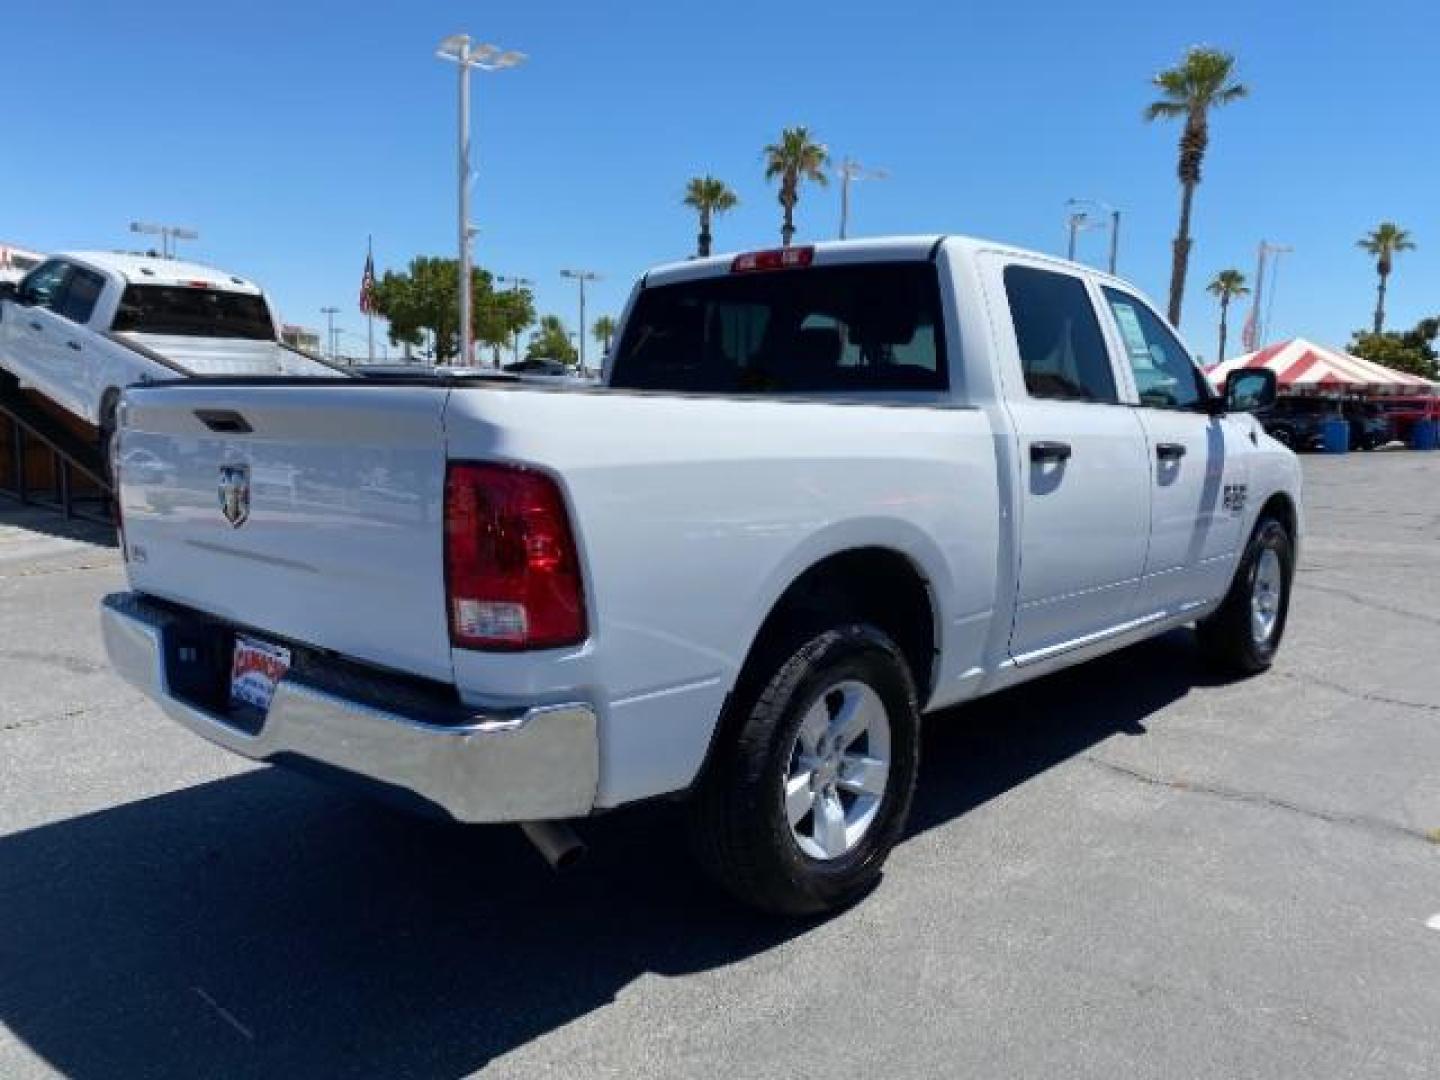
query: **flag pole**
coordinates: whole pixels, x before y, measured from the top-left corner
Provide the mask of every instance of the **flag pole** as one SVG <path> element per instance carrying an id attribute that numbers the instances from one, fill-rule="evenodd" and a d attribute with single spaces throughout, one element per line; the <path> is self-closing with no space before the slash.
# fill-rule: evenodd
<path id="1" fill-rule="evenodd" d="M 367 302 L 366 306 L 367 324 L 367 343 L 368 361 L 374 363 L 373 308 L 373 303 Z M 367 234 L 367 266 L 373 267 L 373 236 Z"/>

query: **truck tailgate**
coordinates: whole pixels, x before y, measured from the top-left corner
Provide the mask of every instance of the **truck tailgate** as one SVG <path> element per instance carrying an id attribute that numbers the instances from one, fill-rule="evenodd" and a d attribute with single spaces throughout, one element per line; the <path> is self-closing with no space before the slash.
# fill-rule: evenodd
<path id="1" fill-rule="evenodd" d="M 133 588 L 269 634 L 430 678 L 451 680 L 452 668 L 445 607 L 442 515 L 446 456 L 443 416 L 448 390 L 441 386 L 398 386 L 339 381 L 328 385 L 203 384 L 131 389 L 125 397 L 117 458 L 130 580 Z"/>

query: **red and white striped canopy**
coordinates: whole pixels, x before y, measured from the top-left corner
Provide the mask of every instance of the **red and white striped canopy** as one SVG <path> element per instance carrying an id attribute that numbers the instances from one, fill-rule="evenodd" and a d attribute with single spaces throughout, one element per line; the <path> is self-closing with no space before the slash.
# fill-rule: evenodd
<path id="1" fill-rule="evenodd" d="M 1217 388 L 1222 387 L 1226 376 L 1232 371 L 1243 368 L 1268 368 L 1275 371 L 1280 387 L 1293 391 L 1325 392 L 1434 393 L 1440 390 L 1440 384 L 1383 366 L 1345 352 L 1320 346 L 1302 338 L 1295 338 L 1229 360 L 1210 369 L 1206 374 Z"/>

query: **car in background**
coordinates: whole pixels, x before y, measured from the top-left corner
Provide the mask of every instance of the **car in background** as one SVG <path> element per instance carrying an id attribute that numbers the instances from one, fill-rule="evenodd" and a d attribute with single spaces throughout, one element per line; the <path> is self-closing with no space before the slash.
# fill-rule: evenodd
<path id="1" fill-rule="evenodd" d="M 1415 423 L 1427 420 L 1440 423 L 1440 396 L 1403 395 L 1386 397 L 1375 402 L 1389 423 L 1391 438 L 1410 443 Z"/>
<path id="2" fill-rule="evenodd" d="M 1393 438 L 1390 422 L 1376 403 L 1353 399 L 1343 401 L 1331 398 L 1291 396 L 1278 398 L 1270 407 L 1256 414 L 1266 432 L 1278 441 L 1296 451 L 1319 450 L 1324 446 L 1324 421 L 1340 417 L 1348 421 L 1350 427 L 1349 447 L 1356 450 L 1370 450 L 1384 445 Z"/>
<path id="3" fill-rule="evenodd" d="M 1277 441 L 1296 451 L 1319 449 L 1323 442 L 1323 421 L 1335 415 L 1335 403 L 1324 399 L 1300 397 L 1280 397 L 1269 407 L 1255 414 L 1268 434 Z"/>
<path id="4" fill-rule="evenodd" d="M 557 359 L 538 357 L 534 357 L 517 361 L 504 365 L 504 371 L 515 374 L 540 375 L 559 377 L 566 377 L 574 374 L 574 369 L 569 365 Z"/>

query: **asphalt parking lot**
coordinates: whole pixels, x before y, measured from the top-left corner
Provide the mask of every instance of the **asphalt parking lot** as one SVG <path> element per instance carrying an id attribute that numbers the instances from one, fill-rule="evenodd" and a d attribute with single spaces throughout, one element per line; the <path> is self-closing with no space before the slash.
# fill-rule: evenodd
<path id="1" fill-rule="evenodd" d="M 367 1076 L 688 1076 L 1385 1077 L 1440 1076 L 1440 453 L 1306 458 L 1308 527 L 1287 641 L 1274 671 L 1250 682 L 1217 684 L 1200 666 L 1184 632 L 930 721 L 914 823 L 878 891 L 850 912 L 818 925 L 771 922 L 732 907 L 690 869 L 673 812 L 648 807 L 587 825 L 592 857 L 576 874 L 555 878 L 512 829 L 456 830 L 411 819 L 279 771 L 247 765 L 179 730 L 107 672 L 96 628 L 96 600 L 123 582 L 117 554 L 91 531 L 0 505 L 0 1077 Z"/>

